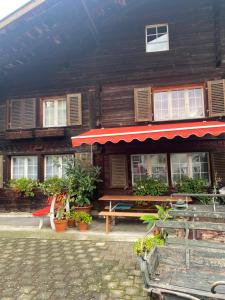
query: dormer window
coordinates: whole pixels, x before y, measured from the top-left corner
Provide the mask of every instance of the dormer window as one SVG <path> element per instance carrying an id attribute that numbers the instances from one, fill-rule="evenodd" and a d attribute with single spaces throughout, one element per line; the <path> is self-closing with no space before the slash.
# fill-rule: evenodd
<path id="1" fill-rule="evenodd" d="M 168 24 L 159 24 L 157 25 L 150 25 L 146 26 L 146 52 L 152 52 L 165 51 L 169 50 L 169 41 Z"/>

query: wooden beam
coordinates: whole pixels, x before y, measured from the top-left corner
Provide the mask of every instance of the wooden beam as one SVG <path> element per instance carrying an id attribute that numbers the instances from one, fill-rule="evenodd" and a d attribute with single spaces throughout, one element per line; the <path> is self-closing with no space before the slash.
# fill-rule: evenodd
<path id="1" fill-rule="evenodd" d="M 31 1 L 27 4 L 23 6 L 5 18 L 1 21 L 0 22 L 0 30 L 7 26 L 8 25 L 24 15 L 25 14 L 41 4 L 47 0 L 34 0 L 32 1 Z"/>

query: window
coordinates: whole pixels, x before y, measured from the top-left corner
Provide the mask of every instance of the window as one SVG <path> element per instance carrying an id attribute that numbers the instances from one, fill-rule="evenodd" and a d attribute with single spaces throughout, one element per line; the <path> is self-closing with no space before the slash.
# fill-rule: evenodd
<path id="1" fill-rule="evenodd" d="M 146 26 L 146 52 L 153 52 L 164 51 L 169 50 L 169 39 L 168 28 L 168 24 L 162 24 L 158 25 L 152 25 Z"/>
<path id="2" fill-rule="evenodd" d="M 36 156 L 25 156 L 27 157 L 21 156 L 15 156 L 11 158 L 11 177 L 12 179 L 16 179 L 23 178 L 23 177 L 33 179 L 37 179 L 38 175 L 38 160 Z"/>
<path id="3" fill-rule="evenodd" d="M 184 119 L 201 118 L 205 116 L 204 111 L 204 103 L 203 88 L 193 88 L 191 89 L 176 90 L 157 92 L 154 93 L 154 119 L 155 121 Z"/>
<path id="4" fill-rule="evenodd" d="M 45 156 L 45 178 L 49 178 L 57 176 L 57 177 L 62 178 L 65 174 L 65 167 L 68 160 L 71 156 L 72 155 L 49 155 Z"/>
<path id="5" fill-rule="evenodd" d="M 67 116 L 66 99 L 62 99 L 64 98 L 60 99 L 53 99 L 45 100 L 44 103 L 44 127 L 55 127 L 66 126 L 67 124 Z"/>
<path id="6" fill-rule="evenodd" d="M 162 181 L 166 182 L 168 181 L 167 176 L 167 159 L 166 154 L 147 154 L 141 155 L 137 154 L 139 155 L 133 155 L 131 156 L 132 172 L 132 182 L 134 183 L 139 180 L 143 179 L 147 176 L 152 176 L 153 178 L 157 178 L 162 180 Z"/>
<path id="7" fill-rule="evenodd" d="M 209 182 L 209 162 L 208 153 L 202 152 L 198 153 L 185 153 L 171 154 L 171 164 L 172 182 L 175 183 L 179 182 L 182 178 L 183 176 L 187 176 L 196 179 L 203 179 Z"/>

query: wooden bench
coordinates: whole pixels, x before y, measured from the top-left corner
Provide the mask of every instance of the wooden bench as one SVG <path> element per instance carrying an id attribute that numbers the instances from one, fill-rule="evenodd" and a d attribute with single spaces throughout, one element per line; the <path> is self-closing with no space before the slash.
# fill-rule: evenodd
<path id="1" fill-rule="evenodd" d="M 105 217 L 106 221 L 105 226 L 105 230 L 107 234 L 111 231 L 112 222 L 112 218 L 115 217 L 131 217 L 140 218 L 141 216 L 148 215 L 152 215 L 156 216 L 157 214 L 152 213 L 152 214 L 147 213 L 135 212 L 125 212 L 107 211 L 103 211 L 99 213 L 99 216 L 101 216 Z"/>

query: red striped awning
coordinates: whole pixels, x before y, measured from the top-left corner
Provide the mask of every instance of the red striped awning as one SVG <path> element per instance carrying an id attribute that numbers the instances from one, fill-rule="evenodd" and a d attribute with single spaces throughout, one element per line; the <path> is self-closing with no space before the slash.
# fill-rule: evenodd
<path id="1" fill-rule="evenodd" d="M 225 133 L 225 122 L 215 121 L 202 121 L 194 122 L 162 124 L 157 124 L 141 126 L 126 127 L 110 128 L 92 129 L 89 131 L 80 135 L 72 137 L 72 144 L 74 148 L 82 144 L 86 144 L 91 145 L 95 143 L 104 144 L 108 142 L 117 143 L 121 141 L 124 141 L 128 143 L 137 140 L 142 142 L 147 139 L 158 140 L 162 138 L 172 139 L 176 137 L 187 138 L 191 136 L 202 137 L 208 134 L 214 136 L 218 136 Z"/>

